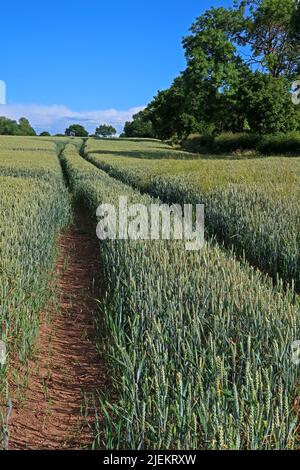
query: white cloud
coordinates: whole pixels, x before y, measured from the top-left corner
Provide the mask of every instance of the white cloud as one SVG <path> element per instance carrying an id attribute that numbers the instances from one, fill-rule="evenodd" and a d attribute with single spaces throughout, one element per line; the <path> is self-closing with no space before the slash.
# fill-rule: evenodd
<path id="1" fill-rule="evenodd" d="M 144 106 L 132 108 L 125 110 L 110 109 L 76 112 L 63 105 L 55 105 L 47 106 L 32 104 L 8 104 L 6 105 L 0 105 L 0 116 L 5 116 L 9 118 L 17 120 L 21 117 L 26 117 L 37 132 L 44 131 L 48 131 L 52 133 L 63 133 L 70 124 L 77 123 L 83 125 L 88 131 L 92 133 L 98 125 L 103 123 L 112 125 L 117 128 L 118 132 L 121 132 L 125 122 L 132 119 L 132 116 L 144 108 Z"/>

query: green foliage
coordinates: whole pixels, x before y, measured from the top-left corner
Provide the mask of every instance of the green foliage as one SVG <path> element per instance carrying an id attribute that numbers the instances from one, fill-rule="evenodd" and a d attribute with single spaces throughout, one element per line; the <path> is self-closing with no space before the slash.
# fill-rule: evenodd
<path id="1" fill-rule="evenodd" d="M 183 149 L 192 152 L 205 154 L 209 153 L 220 154 L 237 152 L 252 151 L 262 155 L 271 154 L 275 155 L 286 154 L 294 154 L 296 155 L 300 153 L 300 132 L 291 132 L 286 134 L 263 135 L 248 133 L 223 133 L 217 136 L 210 134 L 195 134 L 190 136 L 182 142 Z"/>
<path id="2" fill-rule="evenodd" d="M 288 0 L 284 1 L 280 0 L 242 0 L 234 2 L 243 13 L 244 19 L 242 24 L 242 28 L 236 35 L 237 42 L 241 45 L 251 45 L 251 62 L 260 66 L 272 76 L 277 77 L 283 75 L 290 78 L 294 77 L 299 71 L 299 57 L 300 53 L 299 32 L 300 9 L 298 0 Z"/>
<path id="3" fill-rule="evenodd" d="M 258 143 L 258 151 L 265 154 L 282 154 L 290 152 L 299 155 L 300 151 L 300 132 L 294 133 L 283 134 L 275 135 L 270 135 L 264 136 L 262 140 Z"/>
<path id="4" fill-rule="evenodd" d="M 221 153 L 252 150 L 256 150 L 258 144 L 261 138 L 256 134 L 244 133 L 235 134 L 229 133 L 224 133 L 215 137 L 214 142 L 213 140 L 211 150 L 214 152 L 219 152 Z"/>
<path id="5" fill-rule="evenodd" d="M 88 137 L 88 132 L 82 125 L 76 124 L 72 124 L 74 125 L 70 125 L 65 131 L 65 135 L 75 137 Z M 60 135 L 59 133 L 58 136 Z"/>
<path id="6" fill-rule="evenodd" d="M 152 122 L 147 118 L 147 114 L 142 111 L 133 116 L 133 120 L 130 122 L 126 122 L 124 128 L 124 133 L 121 137 L 134 137 L 147 138 L 151 138 L 155 137 L 153 126 Z"/>
<path id="7" fill-rule="evenodd" d="M 184 135 L 187 131 L 187 126 L 189 123 L 189 115 L 186 109 L 185 85 L 182 78 L 178 77 L 169 89 L 158 92 L 157 96 L 154 99 L 143 112 L 147 119 L 151 120 L 155 136 L 161 139 L 166 139 L 170 138 L 176 134 L 180 137 Z M 193 123 L 196 121 L 191 117 Z M 188 130 L 190 131 L 190 127 L 188 125 Z"/>
<path id="8" fill-rule="evenodd" d="M 41 132 L 40 135 L 42 137 L 50 137 L 51 135 L 49 132 L 45 131 L 43 132 Z"/>
<path id="9" fill-rule="evenodd" d="M 5 117 L 0 117 L 0 135 L 17 135 L 18 129 L 18 125 L 16 121 L 9 119 Z"/>
<path id="10" fill-rule="evenodd" d="M 31 126 L 29 122 L 26 118 L 20 118 L 19 122 L 9 119 L 5 117 L 0 117 L 0 135 L 10 135 L 31 136 L 35 136 L 36 134 L 34 130 Z"/>
<path id="11" fill-rule="evenodd" d="M 115 136 L 117 131 L 116 130 L 113 126 L 104 124 L 96 128 L 95 134 L 96 136 L 105 138 Z"/>
<path id="12" fill-rule="evenodd" d="M 101 417 L 95 445 L 116 449 L 288 449 L 296 447 L 297 409 L 293 406 L 300 369 L 291 363 L 290 344 L 297 337 L 300 325 L 299 304 L 292 291 L 284 292 L 280 285 L 274 286 L 246 263 L 240 263 L 209 241 L 201 252 L 186 252 L 181 242 L 152 242 L 107 240 L 100 245 L 107 291 L 106 301 L 101 307 L 109 336 L 106 347 L 113 375 L 114 390 L 108 396 L 101 394 Z M 69 145 L 61 157 L 76 197 L 93 215 L 100 203 L 117 204 L 119 196 L 127 196 L 131 202 L 149 205 L 153 200 L 110 177 L 81 158 L 74 147 Z"/>
<path id="13" fill-rule="evenodd" d="M 18 135 L 25 136 L 34 136 L 37 134 L 31 126 L 29 122 L 26 118 L 22 117 L 19 121 L 18 131 Z"/>
<path id="14" fill-rule="evenodd" d="M 262 134 L 285 132 L 300 130 L 300 106 L 296 106 L 292 103 L 291 96 L 291 82 L 287 79 L 283 77 L 275 77 L 257 72 L 248 74 L 247 80 L 241 81 L 237 89 L 237 103 L 238 112 L 240 116 L 244 115 L 247 120 L 251 132 L 256 132 Z"/>
<path id="15" fill-rule="evenodd" d="M 300 72 L 299 66 L 300 42 L 299 38 L 300 4 L 295 0 L 284 2 L 280 0 L 235 1 L 232 8 L 211 8 L 196 20 L 191 28 L 191 34 L 183 40 L 187 64 L 186 68 L 167 90 L 159 91 L 143 113 L 152 123 L 155 136 L 161 139 L 169 139 L 175 136 L 183 138 L 192 133 L 200 133 L 205 134 L 213 127 L 216 133 L 248 131 L 267 134 L 300 130 L 300 107 L 293 104 L 291 100 L 291 84 Z"/>
<path id="16" fill-rule="evenodd" d="M 213 145 L 215 140 L 215 136 L 213 134 L 209 133 L 204 133 L 206 134 L 192 134 L 190 135 L 185 139 L 181 142 L 181 145 L 184 150 L 195 153 L 207 153 L 211 151 L 212 151 Z"/>

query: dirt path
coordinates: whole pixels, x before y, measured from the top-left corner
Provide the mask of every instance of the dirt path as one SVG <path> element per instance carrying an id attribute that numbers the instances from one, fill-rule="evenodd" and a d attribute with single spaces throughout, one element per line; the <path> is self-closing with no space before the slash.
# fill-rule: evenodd
<path id="1" fill-rule="evenodd" d="M 99 298 L 100 284 L 99 248 L 95 234 L 95 228 L 82 212 L 76 214 L 74 224 L 59 240 L 60 255 L 57 264 L 59 297 L 57 306 L 49 308 L 44 314 L 39 336 L 37 353 L 29 365 L 31 370 L 28 387 L 25 392 L 25 403 L 14 400 L 10 426 L 9 449 L 74 449 L 83 448 L 91 444 L 92 438 L 88 423 L 91 423 L 93 415 L 93 406 L 88 407 L 87 418 L 83 417 L 86 411 L 84 396 L 88 398 L 105 383 L 105 370 L 97 355 L 93 338 L 95 334 L 93 319 L 96 308 L 95 298 Z M 46 317 L 51 318 L 47 322 Z"/>

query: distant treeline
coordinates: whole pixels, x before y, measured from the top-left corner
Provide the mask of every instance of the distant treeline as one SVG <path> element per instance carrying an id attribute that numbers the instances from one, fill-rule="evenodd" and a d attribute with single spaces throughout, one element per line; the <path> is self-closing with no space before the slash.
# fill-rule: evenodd
<path id="1" fill-rule="evenodd" d="M 161 139 L 184 138 L 192 133 L 215 135 L 225 132 L 242 132 L 264 134 L 286 133 L 300 130 L 300 106 L 296 106 L 291 99 L 292 84 L 300 75 L 300 3 L 296 0 L 235 0 L 231 8 L 211 8 L 196 20 L 191 29 L 191 34 L 182 40 L 187 64 L 186 68 L 167 90 L 159 91 L 145 110 L 135 115 L 133 121 L 126 123 L 123 135 L 127 137 L 153 137 Z"/>
<path id="2" fill-rule="evenodd" d="M 32 128 L 28 120 L 29 119 L 23 118 L 25 117 L 20 118 L 18 122 L 14 120 L 6 118 L 7 117 L 0 117 L 0 135 L 8 135 L 31 136 L 35 136 L 36 134 L 35 130 Z"/>
<path id="3" fill-rule="evenodd" d="M 0 135 L 28 136 L 35 136 L 37 135 L 35 131 L 31 126 L 29 120 L 23 117 L 19 119 L 19 121 L 12 120 L 6 117 L 0 117 Z M 79 137 L 88 137 L 89 133 L 82 125 L 76 124 L 72 124 L 66 129 L 64 134 L 55 134 L 55 136 L 60 137 L 64 136 Z M 115 128 L 110 125 L 102 124 L 97 127 L 93 136 L 105 138 L 115 136 L 117 132 Z M 38 134 L 42 137 L 52 136 L 49 132 L 45 131 Z"/>

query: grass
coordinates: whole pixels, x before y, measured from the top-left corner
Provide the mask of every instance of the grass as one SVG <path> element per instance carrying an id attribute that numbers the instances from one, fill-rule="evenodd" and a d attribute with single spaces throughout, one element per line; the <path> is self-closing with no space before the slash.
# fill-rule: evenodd
<path id="1" fill-rule="evenodd" d="M 107 293 L 102 309 L 109 337 L 106 346 L 114 383 L 114 390 L 110 390 L 109 396 L 100 395 L 102 417 L 97 417 L 99 428 L 95 440 L 95 447 L 103 445 L 109 449 L 291 449 L 297 446 L 296 432 L 299 412 L 293 405 L 298 393 L 299 368 L 291 362 L 291 342 L 298 337 L 300 322 L 299 300 L 292 288 L 284 290 L 280 283 L 274 286 L 270 280 L 247 263 L 237 261 L 233 255 L 225 252 L 210 240 L 201 252 L 186 252 L 181 242 L 159 241 L 155 242 L 106 240 L 101 247 Z M 102 202 L 116 204 L 120 195 L 126 195 L 131 202 L 152 203 L 151 198 L 112 178 L 80 157 L 74 146 L 67 146 L 61 157 L 76 199 L 94 215 L 97 207 Z"/>

